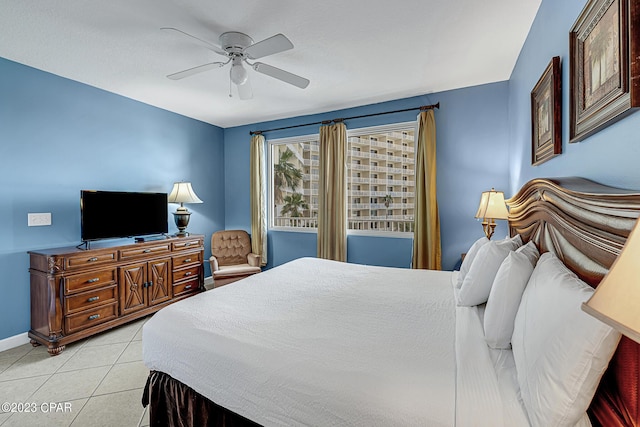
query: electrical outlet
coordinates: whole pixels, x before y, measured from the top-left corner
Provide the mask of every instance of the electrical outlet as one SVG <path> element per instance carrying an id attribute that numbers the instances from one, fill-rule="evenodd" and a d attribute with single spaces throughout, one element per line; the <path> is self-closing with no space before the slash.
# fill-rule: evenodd
<path id="1" fill-rule="evenodd" d="M 28 226 L 46 226 L 51 225 L 51 213 L 28 213 Z"/>

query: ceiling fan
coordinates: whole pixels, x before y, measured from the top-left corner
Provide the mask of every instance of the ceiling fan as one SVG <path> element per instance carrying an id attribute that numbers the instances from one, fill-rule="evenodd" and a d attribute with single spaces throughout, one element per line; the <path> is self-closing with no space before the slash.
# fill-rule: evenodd
<path id="1" fill-rule="evenodd" d="M 291 49 L 293 45 L 287 37 L 282 34 L 278 34 L 256 43 L 254 43 L 252 38 L 242 32 L 225 32 L 219 36 L 220 47 L 175 28 L 164 27 L 160 30 L 175 32 L 188 37 L 194 42 L 220 55 L 227 57 L 225 62 L 212 62 L 168 75 L 168 79 L 179 80 L 203 72 L 230 64 L 230 81 L 237 86 L 240 99 L 252 99 L 252 91 L 248 73 L 243 63 L 247 65 L 256 71 L 303 89 L 309 85 L 310 81 L 300 76 L 261 62 L 249 62 L 257 59 Z"/>

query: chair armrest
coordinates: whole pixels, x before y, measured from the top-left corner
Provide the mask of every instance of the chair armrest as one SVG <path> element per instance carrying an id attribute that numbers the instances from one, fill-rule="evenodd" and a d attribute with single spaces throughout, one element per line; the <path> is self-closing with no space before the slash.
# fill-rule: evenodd
<path id="1" fill-rule="evenodd" d="M 217 259 L 215 256 L 211 256 L 209 259 L 211 270 L 212 273 L 219 270 L 219 267 Z"/>
<path id="2" fill-rule="evenodd" d="M 249 265 L 256 267 L 260 267 L 261 260 L 261 256 L 256 254 L 250 253 L 247 256 L 248 261 Z"/>

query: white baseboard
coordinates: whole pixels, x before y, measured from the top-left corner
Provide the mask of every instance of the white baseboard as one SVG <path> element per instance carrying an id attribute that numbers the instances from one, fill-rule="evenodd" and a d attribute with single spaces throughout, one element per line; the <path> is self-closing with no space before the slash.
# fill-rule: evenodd
<path id="1" fill-rule="evenodd" d="M 0 340 L 0 352 L 11 349 L 30 342 L 27 332 L 20 334 Z"/>
<path id="2" fill-rule="evenodd" d="M 209 277 L 205 277 L 204 282 L 205 289 L 207 289 L 208 290 L 213 288 L 213 280 L 212 276 L 207 276 Z"/>

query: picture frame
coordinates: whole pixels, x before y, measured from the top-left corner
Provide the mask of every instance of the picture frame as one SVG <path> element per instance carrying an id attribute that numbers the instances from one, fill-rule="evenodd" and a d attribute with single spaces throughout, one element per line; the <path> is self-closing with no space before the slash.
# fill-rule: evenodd
<path id="1" fill-rule="evenodd" d="M 531 94 L 532 154 L 532 165 L 538 165 L 562 153 L 562 90 L 561 61 L 559 56 L 554 56 L 534 87 Z"/>
<path id="2" fill-rule="evenodd" d="M 640 107 L 640 61 L 629 61 L 640 56 L 640 0 L 589 0 L 571 30 L 569 51 L 570 71 L 570 143 L 579 142 L 635 111 Z"/>

